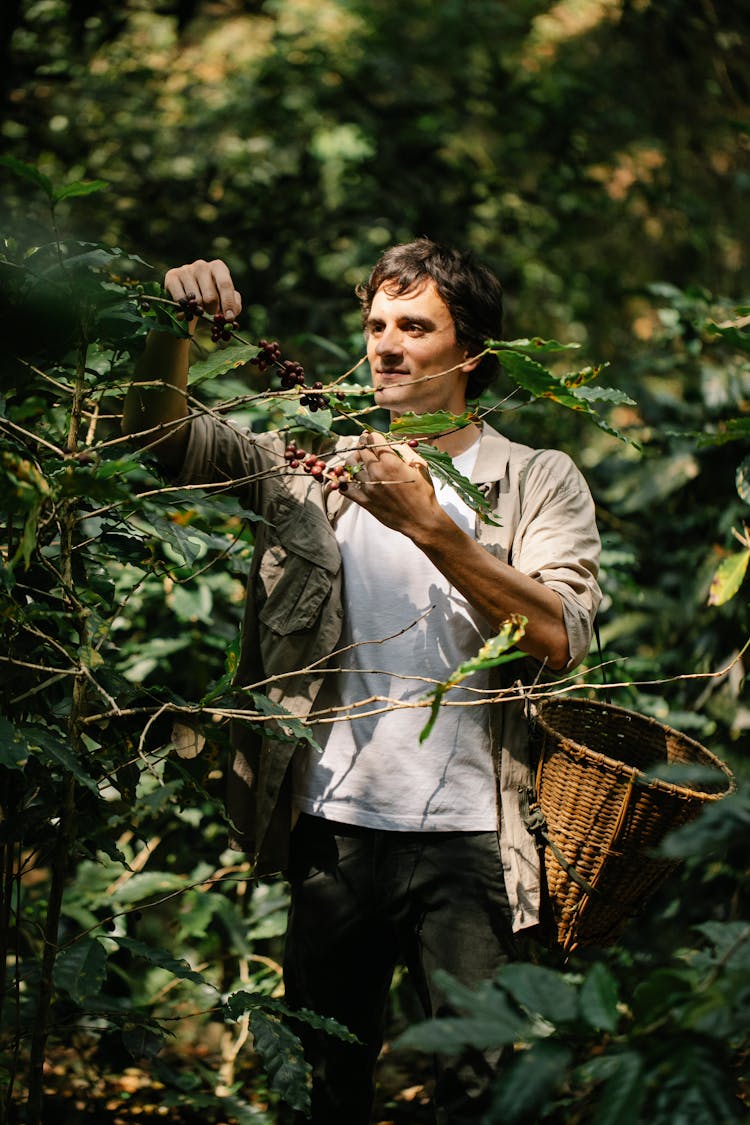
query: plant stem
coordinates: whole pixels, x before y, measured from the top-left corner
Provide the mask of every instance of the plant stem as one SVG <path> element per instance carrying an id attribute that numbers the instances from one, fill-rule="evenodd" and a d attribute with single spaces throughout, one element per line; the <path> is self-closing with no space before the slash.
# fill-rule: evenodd
<path id="1" fill-rule="evenodd" d="M 44 929 L 44 943 L 36 1010 L 31 1040 L 29 1070 L 29 1089 L 27 1105 L 27 1125 L 41 1125 L 43 1096 L 43 1072 L 46 1045 L 50 1030 L 50 1018 L 54 989 L 54 967 L 59 948 L 59 928 L 65 887 L 75 843 L 77 822 L 76 809 L 77 786 L 73 774 L 69 773 L 64 777 L 56 845 L 51 861 L 50 891 Z M 87 645 L 88 625 L 85 609 L 75 595 L 73 568 L 74 539 L 78 520 L 77 500 L 63 500 L 59 510 L 60 548 L 60 575 L 67 609 L 70 614 L 80 649 Z M 79 353 L 68 434 L 67 451 L 72 454 L 78 446 L 82 417 L 87 345 L 82 337 Z M 68 726 L 72 752 L 77 757 L 82 756 L 84 747 L 81 735 L 87 692 L 87 682 L 84 676 L 74 678 Z"/>

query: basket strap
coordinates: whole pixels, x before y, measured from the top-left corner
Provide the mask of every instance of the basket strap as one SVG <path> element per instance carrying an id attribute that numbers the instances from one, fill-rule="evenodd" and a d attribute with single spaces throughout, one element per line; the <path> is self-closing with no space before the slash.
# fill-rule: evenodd
<path id="1" fill-rule="evenodd" d="M 548 846 L 558 862 L 572 880 L 591 896 L 602 898 L 601 892 L 584 878 L 565 857 L 550 835 L 544 814 L 540 804 L 532 787 L 525 785 L 519 785 L 520 812 L 528 831 L 536 837 L 541 846 Z"/>

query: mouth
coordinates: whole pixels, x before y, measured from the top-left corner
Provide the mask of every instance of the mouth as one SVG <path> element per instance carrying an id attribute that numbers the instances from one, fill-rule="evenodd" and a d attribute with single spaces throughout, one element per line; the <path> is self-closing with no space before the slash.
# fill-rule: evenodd
<path id="1" fill-rule="evenodd" d="M 379 369 L 374 372 L 374 388 L 377 390 L 384 386 L 391 384 L 400 384 L 405 379 L 410 379 L 410 372 L 402 370 L 386 370 Z"/>

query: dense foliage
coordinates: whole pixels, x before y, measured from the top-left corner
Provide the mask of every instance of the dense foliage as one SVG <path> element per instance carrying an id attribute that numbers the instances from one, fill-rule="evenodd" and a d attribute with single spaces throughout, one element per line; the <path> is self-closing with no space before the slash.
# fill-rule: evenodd
<path id="1" fill-rule="evenodd" d="M 554 375 L 506 352 L 506 374 L 481 403 L 514 438 L 569 448 L 595 489 L 604 544 L 602 635 L 614 700 L 692 733 L 735 767 L 741 791 L 666 845 L 687 863 L 617 947 L 559 964 L 553 952 L 539 950 L 476 997 L 454 996 L 468 1023 L 409 1032 L 425 1050 L 483 1039 L 524 1044 L 498 1091 L 493 1120 L 727 1122 L 743 1116 L 748 1045 L 747 761 L 748 467 L 748 57 L 742 6 L 638 2 L 387 4 L 175 0 L 110 9 L 60 0 L 15 0 L 0 15 L 4 141 L 15 157 L 0 169 L 7 206 L 3 225 L 0 516 L 3 524 L 0 761 L 4 1112 L 21 1097 L 30 1122 L 40 1119 L 45 1043 L 67 1042 L 100 1071 L 147 1058 L 168 1103 L 264 1122 L 280 1097 L 304 1106 L 307 1075 L 281 995 L 278 966 L 286 902 L 282 884 L 254 885 L 244 856 L 227 850 L 222 796 L 232 669 L 253 531 L 234 502 L 197 490 L 177 490 L 120 437 L 121 395 L 148 326 L 181 332 L 157 284 L 162 267 L 200 254 L 225 256 L 252 304 L 241 336 L 271 335 L 324 384 L 352 367 L 361 354 L 351 290 L 386 243 L 424 233 L 477 247 L 506 281 L 512 336 L 552 336 L 612 365 L 597 381 L 563 380 L 570 353 L 546 355 Z M 255 429 L 292 423 L 322 438 L 331 416 L 299 409 L 292 396 L 267 396 L 250 348 L 212 349 L 209 337 L 193 372 L 197 406 L 228 409 Z M 271 721 L 255 695 L 241 701 L 253 722 Z M 603 402 L 584 397 L 602 381 L 623 389 Z M 606 407 L 600 417 L 628 443 L 582 418 Z M 359 374 L 346 380 L 351 402 L 361 402 Z M 196 1065 L 196 1046 L 209 1042 L 211 1057 Z M 598 692 L 594 655 L 585 690 Z"/>

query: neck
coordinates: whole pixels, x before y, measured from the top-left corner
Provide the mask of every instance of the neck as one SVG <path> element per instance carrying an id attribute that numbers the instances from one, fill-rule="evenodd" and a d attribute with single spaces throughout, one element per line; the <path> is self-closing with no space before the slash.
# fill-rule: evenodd
<path id="1" fill-rule="evenodd" d="M 471 447 L 478 438 L 481 430 L 477 424 L 472 424 L 449 432 L 434 439 L 430 439 L 430 443 L 453 458 L 461 454 Z"/>

